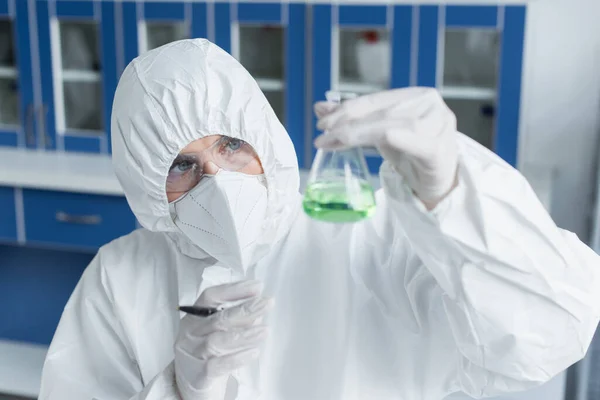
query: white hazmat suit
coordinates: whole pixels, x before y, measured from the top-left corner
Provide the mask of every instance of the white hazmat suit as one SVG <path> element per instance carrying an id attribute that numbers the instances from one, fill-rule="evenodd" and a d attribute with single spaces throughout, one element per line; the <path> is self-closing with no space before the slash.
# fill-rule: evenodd
<path id="1" fill-rule="evenodd" d="M 132 209 L 144 228 L 103 246 L 84 274 L 67 305 L 45 362 L 40 400 L 182 399 L 175 380 L 174 349 L 181 323 L 177 305 L 193 304 L 207 287 L 245 279 L 258 279 L 275 302 L 264 323 L 271 329 L 258 359 L 233 374 L 226 400 L 438 400 L 459 390 L 477 398 L 522 389 L 543 383 L 584 356 L 598 323 L 600 303 L 599 258 L 573 234 L 557 228 L 522 176 L 489 151 L 458 134 L 458 185 L 432 212 L 427 211 L 406 186 L 401 175 L 385 161 L 380 173 L 383 189 L 377 193 L 377 210 L 373 218 L 357 224 L 326 224 L 309 219 L 301 210 L 298 168 L 293 144 L 252 77 L 230 56 L 206 40 L 183 40 L 146 53 L 130 63 L 122 76 L 114 102 L 112 130 L 114 166 Z M 211 134 L 241 138 L 253 146 L 263 166 L 267 189 L 267 210 L 258 245 L 261 258 L 247 268 L 230 268 L 192 243 L 176 226 L 165 195 L 165 181 L 172 161 L 188 143 Z"/>

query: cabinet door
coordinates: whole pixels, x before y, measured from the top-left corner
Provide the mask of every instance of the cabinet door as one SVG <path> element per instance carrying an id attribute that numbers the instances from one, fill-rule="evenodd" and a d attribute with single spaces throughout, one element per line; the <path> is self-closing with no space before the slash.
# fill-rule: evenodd
<path id="1" fill-rule="evenodd" d="M 207 23 L 206 16 L 206 3 L 202 2 L 185 3 L 176 1 L 170 2 L 140 2 L 126 1 L 122 3 L 123 11 L 124 55 L 124 67 L 140 54 L 144 52 L 174 41 L 194 37 L 206 37 L 206 27 Z"/>
<path id="2" fill-rule="evenodd" d="M 0 146 L 25 146 L 34 147 L 36 144 L 33 121 L 34 115 L 31 55 L 30 48 L 29 22 L 28 24 L 30 2 L 14 0 L 0 0 Z"/>
<path id="3" fill-rule="evenodd" d="M 391 6 L 381 5 L 314 5 L 313 9 L 312 54 L 312 72 L 313 82 L 312 89 L 312 103 L 325 99 L 325 92 L 329 89 L 353 92 L 361 95 L 388 89 L 409 86 L 411 70 L 411 47 L 413 19 L 413 7 L 404 5 Z M 366 149 L 368 168 L 373 174 L 378 172 L 382 159 L 374 149 Z M 321 133 L 313 128 L 313 137 Z M 313 116 L 313 127 L 316 125 L 316 120 Z"/>
<path id="4" fill-rule="evenodd" d="M 282 123 L 286 128 L 294 144 L 300 166 L 304 166 L 304 152 L 306 139 L 305 119 L 306 113 L 305 91 L 306 87 L 305 58 L 305 40 L 306 6 L 302 4 L 260 3 L 241 2 L 237 3 L 215 3 L 215 43 L 232 54 L 254 77 Z"/>
<path id="5" fill-rule="evenodd" d="M 45 2 L 36 2 L 38 28 L 39 52 L 42 88 L 42 104 L 40 111 L 38 128 L 45 141 L 45 148 L 60 150 L 107 153 L 110 145 L 110 112 L 117 80 L 115 15 L 115 3 L 111 1 L 94 2 L 81 0 L 77 1 L 58 0 Z"/>
<path id="6" fill-rule="evenodd" d="M 16 212 L 15 189 L 11 187 L 4 187 L 0 186 L 0 242 L 17 242 L 17 219 Z"/>
<path id="7" fill-rule="evenodd" d="M 459 130 L 494 151 L 512 165 L 516 165 L 519 122 L 522 66 L 525 17 L 525 6 L 420 6 L 419 11 L 419 40 L 417 81 L 418 85 L 438 88 L 449 106 L 457 116 Z"/>

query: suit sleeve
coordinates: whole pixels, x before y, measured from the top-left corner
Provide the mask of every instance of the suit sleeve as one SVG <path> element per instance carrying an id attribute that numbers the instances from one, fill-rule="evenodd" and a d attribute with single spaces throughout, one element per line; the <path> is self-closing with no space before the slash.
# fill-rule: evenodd
<path id="1" fill-rule="evenodd" d="M 428 295 L 440 297 L 429 302 L 442 305 L 444 318 L 434 313 L 422 315 L 417 318 L 433 319 L 427 322 L 435 329 L 436 324 L 449 326 L 456 348 L 453 353 L 459 356 L 455 361 L 457 386 L 472 397 L 484 397 L 528 388 L 545 382 L 583 357 L 588 349 L 600 317 L 600 258 L 573 234 L 556 226 L 522 175 L 486 149 L 465 138 L 460 139 L 459 186 L 434 210 L 428 213 L 391 166 L 384 163 L 381 174 L 388 210 L 407 239 L 415 258 L 433 277 L 441 290 L 421 290 Z M 404 290 L 401 282 L 389 280 L 394 287 L 385 288 L 385 292 Z"/>

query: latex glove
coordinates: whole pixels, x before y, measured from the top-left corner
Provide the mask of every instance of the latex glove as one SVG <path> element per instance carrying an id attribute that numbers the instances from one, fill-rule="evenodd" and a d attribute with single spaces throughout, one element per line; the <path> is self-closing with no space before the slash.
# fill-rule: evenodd
<path id="1" fill-rule="evenodd" d="M 316 139 L 315 146 L 319 148 L 334 149 L 363 146 L 375 146 L 384 158 L 394 166 L 417 196 L 430 209 L 434 208 L 457 184 L 458 149 L 455 116 L 435 89 L 418 87 L 392 90 L 369 95 L 346 101 L 341 105 L 325 102 L 315 103 L 315 111 L 319 120 L 317 127 L 327 132 Z"/>
<path id="2" fill-rule="evenodd" d="M 262 285 L 258 281 L 243 281 L 237 283 L 221 285 L 206 289 L 195 303 L 196 307 L 219 307 L 231 302 L 247 300 L 240 305 L 229 308 L 207 317 L 188 315 L 182 319 L 179 334 L 175 346 L 175 370 L 177 386 L 183 400 L 224 400 L 228 377 L 232 372 L 257 358 L 259 354 L 259 347 L 266 337 L 268 332 L 266 327 L 258 324 L 272 304 L 272 299 L 261 297 Z"/>

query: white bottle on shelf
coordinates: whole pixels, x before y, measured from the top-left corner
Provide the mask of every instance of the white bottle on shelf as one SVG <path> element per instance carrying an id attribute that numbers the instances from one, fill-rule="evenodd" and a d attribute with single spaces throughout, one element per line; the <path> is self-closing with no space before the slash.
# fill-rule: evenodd
<path id="1" fill-rule="evenodd" d="M 387 87 L 389 83 L 391 66 L 390 63 L 390 47 L 388 39 L 383 39 L 377 31 L 365 31 L 359 40 L 356 47 L 356 54 L 358 71 L 361 82 Z"/>

